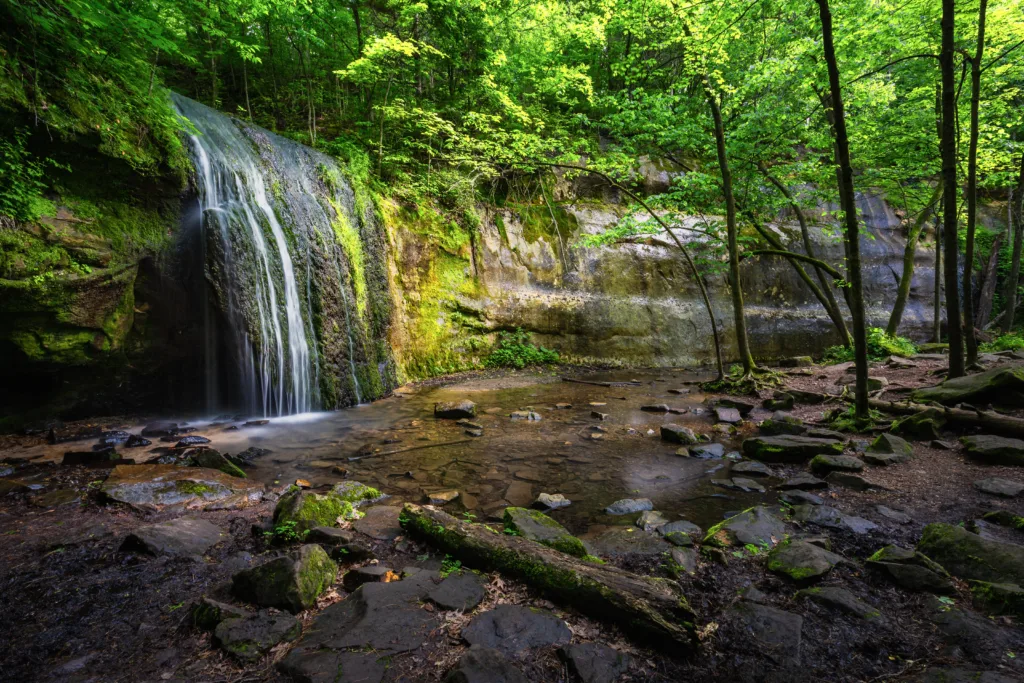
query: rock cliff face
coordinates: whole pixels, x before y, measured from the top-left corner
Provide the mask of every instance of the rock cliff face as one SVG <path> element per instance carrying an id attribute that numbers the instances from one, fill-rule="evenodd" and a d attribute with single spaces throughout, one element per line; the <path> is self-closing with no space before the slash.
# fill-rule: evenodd
<path id="1" fill-rule="evenodd" d="M 50 215 L 30 224 L 0 223 L 0 405 L 7 413 L 74 416 L 144 410 L 208 412 L 221 408 L 271 414 L 340 407 L 379 397 L 400 381 L 475 367 L 487 356 L 497 330 L 521 327 L 571 361 L 613 365 L 695 365 L 713 358 L 709 321 L 696 285 L 677 251 L 662 235 L 643 236 L 612 246 L 590 247 L 585 239 L 619 222 L 626 210 L 613 193 L 586 178 L 558 186 L 549 200 L 476 208 L 480 223 L 471 228 L 432 209 L 373 196 L 330 157 L 182 98 L 175 103 L 199 131 L 191 140 L 195 172 L 187 190 L 170 181 L 141 180 L 117 163 L 86 152 L 78 156 Z M 785 260 L 765 257 L 744 261 L 742 278 L 753 351 L 761 359 L 819 352 L 838 341 L 823 310 Z M 859 205 L 869 233 L 863 241 L 867 306 L 873 325 L 885 325 L 901 269 L 904 238 L 899 218 L 879 199 L 863 197 Z M 918 251 L 914 282 L 900 332 L 923 339 L 931 326 L 932 254 L 927 240 Z M 703 265 L 728 357 L 734 355 L 731 303 L 720 263 Z M 812 236 L 821 259 L 842 263 L 842 243 L 820 228 Z M 673 171 L 645 162 L 648 191 L 660 190 Z M 679 229 L 678 237 L 696 244 L 705 239 L 695 218 Z M 799 241 L 797 227 L 784 221 L 773 227 L 787 245 Z"/>
<path id="2" fill-rule="evenodd" d="M 577 200 L 520 210 L 487 208 L 475 242 L 453 253 L 393 220 L 388 225 L 392 251 L 392 287 L 398 313 L 392 344 L 401 358 L 411 359 L 432 349 L 417 345 L 417 330 L 428 327 L 437 353 L 458 353 L 464 363 L 480 355 L 486 332 L 520 326 L 536 335 L 537 341 L 578 362 L 620 365 L 692 365 L 713 359 L 711 329 L 697 287 L 677 249 L 662 235 L 606 247 L 589 247 L 580 242 L 584 236 L 602 232 L 622 218 L 624 207 L 605 201 Z M 753 353 L 760 359 L 819 352 L 840 341 L 822 307 L 784 259 L 760 256 L 742 263 L 742 280 Z M 878 198 L 862 198 L 859 206 L 869 234 L 862 241 L 866 300 L 871 324 L 885 327 L 901 272 L 905 241 L 899 218 Z M 900 333 L 923 340 L 930 334 L 932 316 L 933 242 L 923 242 L 918 250 L 911 292 Z M 728 287 L 724 275 L 711 273 L 706 281 L 730 358 L 735 344 Z M 814 228 L 812 237 L 818 256 L 831 263 L 843 263 L 843 244 L 824 229 Z M 772 227 L 784 242 L 801 251 L 798 226 L 783 222 Z M 428 315 L 408 303 L 424 293 L 424 280 L 430 280 L 429 297 L 441 304 Z M 684 241 L 697 242 L 702 236 L 683 227 L 677 234 Z M 430 277 L 442 267 L 450 277 Z M 448 356 L 438 364 L 451 365 Z M 697 226 L 696 218 L 685 227 Z"/>

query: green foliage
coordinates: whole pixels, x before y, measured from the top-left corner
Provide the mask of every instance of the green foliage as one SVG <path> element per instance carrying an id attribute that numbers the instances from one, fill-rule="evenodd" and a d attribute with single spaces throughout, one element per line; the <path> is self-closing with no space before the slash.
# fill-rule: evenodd
<path id="1" fill-rule="evenodd" d="M 916 345 L 907 338 L 899 336 L 889 336 L 883 328 L 869 328 L 867 336 L 867 354 L 869 359 L 877 361 L 884 360 L 892 356 L 910 357 L 918 352 Z M 826 350 L 823 357 L 824 363 L 837 363 L 854 361 L 854 349 L 841 346 L 833 346 Z"/>
<path id="2" fill-rule="evenodd" d="M 442 565 L 439 571 L 439 574 L 442 579 L 455 572 L 459 572 L 462 567 L 461 561 L 454 559 L 449 555 L 446 554 L 442 561 Z"/>
<path id="3" fill-rule="evenodd" d="M 0 178 L 4 179 L 0 185 L 0 214 L 24 221 L 36 220 L 44 213 L 54 214 L 55 210 L 53 203 L 42 196 L 48 186 L 44 180 L 46 166 L 59 166 L 56 162 L 48 158 L 41 160 L 33 157 L 26 147 L 28 135 L 25 129 L 15 129 L 9 139 L 0 138 Z"/>
<path id="4" fill-rule="evenodd" d="M 275 544 L 286 544 L 302 542 L 308 533 L 308 530 L 299 530 L 297 521 L 288 520 L 278 523 L 270 530 L 264 532 L 264 537 L 269 541 Z"/>
<path id="5" fill-rule="evenodd" d="M 1015 350 L 1024 348 L 1024 338 L 1018 332 L 1011 332 L 997 338 L 990 342 L 984 343 L 979 346 L 979 350 L 983 352 L 993 352 Z"/>
<path id="6" fill-rule="evenodd" d="M 537 346 L 530 342 L 529 334 L 519 327 L 510 332 L 503 331 L 498 333 L 498 341 L 485 362 L 486 367 L 500 367 L 522 369 L 527 366 L 551 364 L 559 362 L 559 355 L 556 351 Z"/>

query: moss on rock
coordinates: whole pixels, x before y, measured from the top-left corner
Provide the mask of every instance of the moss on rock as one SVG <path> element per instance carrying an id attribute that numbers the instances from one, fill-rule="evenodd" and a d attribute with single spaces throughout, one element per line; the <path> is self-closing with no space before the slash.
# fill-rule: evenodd
<path id="1" fill-rule="evenodd" d="M 505 529 L 530 540 L 540 543 L 575 557 L 583 557 L 588 554 L 581 541 L 556 521 L 539 511 L 516 507 L 508 507 L 504 513 L 504 521 Z"/>

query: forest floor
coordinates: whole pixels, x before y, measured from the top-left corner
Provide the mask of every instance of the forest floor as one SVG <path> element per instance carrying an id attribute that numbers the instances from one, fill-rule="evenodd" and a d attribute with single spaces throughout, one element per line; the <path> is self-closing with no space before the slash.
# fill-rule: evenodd
<path id="1" fill-rule="evenodd" d="M 217 527 L 221 539 L 197 557 L 147 553 L 124 542 L 132 533 L 184 515 L 181 505 L 147 509 L 112 501 L 103 491 L 110 466 L 61 465 L 24 454 L 39 445 L 42 436 L 5 436 L 0 444 L 0 547 L 0 679 L 16 681 L 332 681 L 551 681 L 738 681 L 1024 680 L 1024 635 L 1012 610 L 994 616 L 976 607 L 970 583 L 954 575 L 944 595 L 904 587 L 865 560 L 885 545 L 913 548 L 929 523 L 968 527 L 983 538 L 1015 548 L 1024 545 L 1024 532 L 976 520 L 997 509 L 1021 513 L 1018 498 L 996 496 L 977 489 L 973 482 L 996 477 L 1024 483 L 1017 467 L 982 464 L 967 457 L 957 439 L 969 432 L 942 429 L 941 442 L 912 441 L 913 457 L 897 465 L 867 467 L 860 475 L 875 487 L 864 492 L 834 485 L 808 492 L 839 513 L 834 522 L 795 521 L 793 506 L 779 499 L 780 482 L 807 471 L 807 464 L 771 464 L 761 504 L 785 526 L 785 537 L 827 546 L 843 560 L 814 581 L 797 581 L 769 569 L 769 554 L 755 544 L 690 554 L 691 570 L 672 572 L 697 617 L 692 648 L 658 646 L 633 639 L 623 625 L 592 619 L 563 604 L 556 604 L 520 580 L 491 571 L 476 575 L 484 594 L 471 610 L 446 610 L 421 595 L 404 607 L 363 601 L 355 629 L 407 628 L 409 617 L 423 626 L 422 639 L 407 648 L 390 647 L 370 638 L 347 650 L 354 659 L 344 666 L 282 670 L 293 642 L 282 642 L 244 663 L 217 646 L 210 631 L 196 627 L 193 607 L 205 596 L 227 603 L 242 604 L 232 593 L 232 576 L 290 549 L 271 544 L 273 508 L 292 480 L 269 483 L 263 501 L 227 509 L 188 509 L 188 518 L 206 520 Z M 342 524 L 363 549 L 411 587 L 415 568 L 434 573 L 428 586 L 470 569 L 399 528 L 396 502 L 385 500 L 372 525 Z M 601 544 L 601 534 L 583 534 L 589 551 L 609 564 L 643 575 L 665 577 L 670 544 L 638 529 L 636 550 Z M 529 613 L 513 624 L 493 624 L 497 660 L 474 667 L 468 656 L 470 625 L 501 605 L 529 605 L 533 615 L 554 615 L 568 630 L 531 623 Z M 942 380 L 943 358 L 922 356 L 907 364 L 873 364 L 872 374 L 889 380 L 882 398 L 893 399 Z M 338 609 L 351 595 L 344 574 L 368 562 L 342 563 L 337 582 L 297 617 L 307 638 L 337 627 Z M 786 371 L 784 381 L 789 388 L 835 395 L 849 364 Z M 449 377 L 458 387 L 486 377 L 495 386 L 513 388 L 551 380 L 520 373 Z M 789 413 L 809 425 L 823 425 L 823 414 L 844 403 L 834 396 L 819 405 L 798 404 Z M 694 430 L 728 442 L 730 428 L 717 428 L 708 409 Z M 738 426 L 741 437 L 757 434 L 754 425 L 773 414 L 759 406 Z M 842 599 L 829 602 L 798 591 L 808 587 L 842 589 Z M 850 434 L 846 453 L 860 454 L 875 434 Z M 597 643 L 612 650 L 572 650 L 580 643 Z M 636 428 L 611 422 L 612 435 Z M 481 524 L 499 519 L 481 512 Z M 994 361 L 995 366 L 1017 362 L 1007 358 Z M 622 442 L 634 450 L 645 441 Z"/>

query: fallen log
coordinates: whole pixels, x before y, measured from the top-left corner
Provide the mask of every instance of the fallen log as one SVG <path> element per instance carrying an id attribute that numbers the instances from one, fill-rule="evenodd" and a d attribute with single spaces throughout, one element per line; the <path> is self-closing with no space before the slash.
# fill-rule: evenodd
<path id="1" fill-rule="evenodd" d="M 678 585 L 671 580 L 645 577 L 614 567 L 579 559 L 522 537 L 502 534 L 484 525 L 463 521 L 434 508 L 407 503 L 400 517 L 401 526 L 411 535 L 422 539 L 471 567 L 486 570 L 496 570 L 527 583 L 554 601 L 566 603 L 595 618 L 610 620 L 640 639 L 689 647 L 695 646 L 694 629 L 695 615 Z"/>
<path id="2" fill-rule="evenodd" d="M 989 433 L 1017 438 L 1024 438 L 1024 419 L 1016 418 L 1000 414 L 993 411 L 971 410 L 947 407 L 939 405 L 915 403 L 908 401 L 885 401 L 878 399 L 870 399 L 868 404 L 871 408 L 890 413 L 904 415 L 912 415 L 924 412 L 928 410 L 936 410 L 941 413 L 948 423 L 964 427 L 971 427 L 980 428 Z"/>

